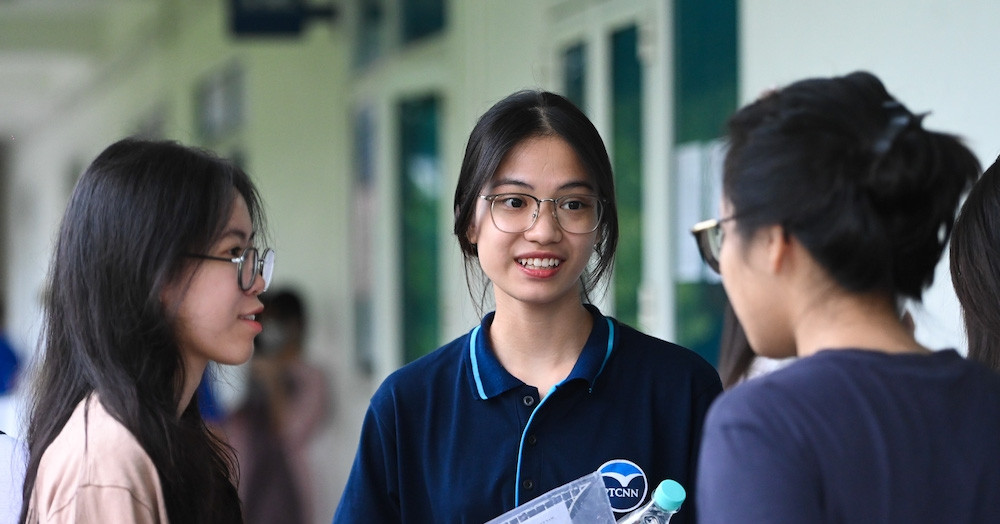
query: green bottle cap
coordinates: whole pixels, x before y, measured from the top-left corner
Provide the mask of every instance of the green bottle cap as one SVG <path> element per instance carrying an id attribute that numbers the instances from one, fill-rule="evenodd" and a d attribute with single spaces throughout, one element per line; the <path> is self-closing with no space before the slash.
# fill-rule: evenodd
<path id="1" fill-rule="evenodd" d="M 686 490 L 677 482 L 670 479 L 664 479 L 658 486 L 654 492 L 653 496 L 653 500 L 656 505 L 667 511 L 673 512 L 679 510 L 686 497 Z"/>

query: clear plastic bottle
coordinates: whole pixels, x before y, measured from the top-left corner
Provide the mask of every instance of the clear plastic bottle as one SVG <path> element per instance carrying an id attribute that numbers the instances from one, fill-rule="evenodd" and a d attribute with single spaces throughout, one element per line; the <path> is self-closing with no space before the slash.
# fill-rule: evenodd
<path id="1" fill-rule="evenodd" d="M 667 524 L 674 513 L 678 511 L 686 498 L 686 490 L 677 482 L 667 478 L 659 484 L 654 492 L 650 502 L 628 514 L 617 521 L 617 524 Z"/>

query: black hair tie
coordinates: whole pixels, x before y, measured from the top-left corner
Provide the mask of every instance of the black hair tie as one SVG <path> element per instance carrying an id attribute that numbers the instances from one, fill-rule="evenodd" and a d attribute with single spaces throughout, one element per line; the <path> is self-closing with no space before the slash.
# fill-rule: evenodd
<path id="1" fill-rule="evenodd" d="M 888 122 L 880 137 L 875 142 L 872 149 L 875 154 L 880 157 L 886 154 L 891 148 L 893 144 L 901 132 L 915 123 L 919 127 L 923 119 L 928 113 L 916 115 L 912 113 L 896 100 L 889 100 L 882 103 L 883 108 L 888 114 Z"/>

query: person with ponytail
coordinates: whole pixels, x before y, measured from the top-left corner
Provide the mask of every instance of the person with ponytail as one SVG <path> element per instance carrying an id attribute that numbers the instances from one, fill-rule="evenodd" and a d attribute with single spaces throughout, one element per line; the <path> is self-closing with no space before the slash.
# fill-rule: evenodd
<path id="1" fill-rule="evenodd" d="M 787 366 L 727 391 L 713 404 L 706 419 L 697 479 L 701 523 L 867 522 L 1000 522 L 1000 375 L 950 349 L 931 350 L 916 340 L 901 306 L 905 300 L 919 302 L 948 241 L 960 200 L 981 173 L 976 156 L 954 136 L 924 129 L 924 115 L 911 112 L 871 73 L 857 72 L 842 77 L 805 79 L 774 91 L 736 112 L 728 124 L 728 149 L 724 163 L 721 218 L 701 223 L 694 229 L 705 260 L 720 271 L 724 287 L 754 352 L 767 357 L 799 357 Z"/>
<path id="2" fill-rule="evenodd" d="M 29 456 L 23 491 L 21 522 L 210 523 L 242 522 L 233 451 L 207 428 L 197 408 L 196 390 L 208 362 L 238 364 L 249 360 L 261 324 L 254 319 L 263 309 L 258 295 L 266 289 L 273 269 L 274 251 L 258 248 L 265 226 L 259 194 L 246 172 L 208 152 L 173 143 L 128 138 L 108 146 L 82 174 L 70 198 L 56 242 L 44 299 L 45 319 L 27 433 Z"/>

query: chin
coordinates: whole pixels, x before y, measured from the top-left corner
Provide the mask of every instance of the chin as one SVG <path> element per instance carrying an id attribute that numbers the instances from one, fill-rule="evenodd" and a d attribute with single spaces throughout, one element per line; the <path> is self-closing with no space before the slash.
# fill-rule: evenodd
<path id="1" fill-rule="evenodd" d="M 253 346 L 251 345 L 239 352 L 234 352 L 231 354 L 217 360 L 215 361 L 219 364 L 234 366 L 240 365 L 248 362 L 253 355 Z"/>

